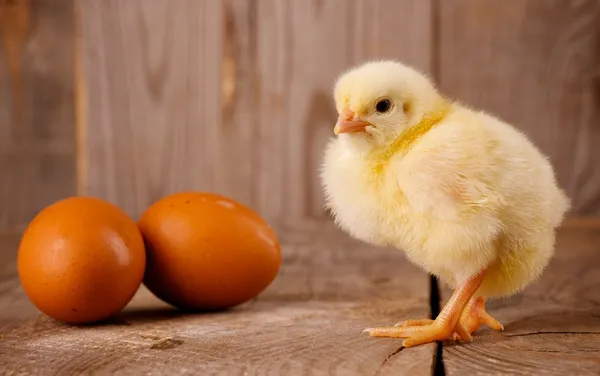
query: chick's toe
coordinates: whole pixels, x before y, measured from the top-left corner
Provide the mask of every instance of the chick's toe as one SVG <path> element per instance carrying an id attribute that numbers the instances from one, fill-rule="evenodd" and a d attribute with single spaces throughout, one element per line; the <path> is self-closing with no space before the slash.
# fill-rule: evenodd
<path id="1" fill-rule="evenodd" d="M 430 324 L 411 326 L 382 327 L 366 329 L 365 332 L 368 332 L 370 336 L 381 337 L 406 338 L 403 342 L 403 347 L 410 347 L 437 341 L 443 341 L 450 338 L 454 330 L 450 323 L 435 321 Z"/>
<path id="2" fill-rule="evenodd" d="M 432 319 L 412 319 L 414 320 L 410 320 L 400 321 L 393 326 L 398 327 L 417 326 L 421 326 L 431 324 L 435 321 Z"/>
<path id="3" fill-rule="evenodd" d="M 504 329 L 503 325 L 486 311 L 485 304 L 485 298 L 481 297 L 473 297 L 465 308 L 461 316 L 460 322 L 463 328 L 470 334 L 474 333 L 482 325 L 486 325 L 494 330 L 499 331 L 505 330 Z M 460 337 L 456 332 L 454 336 L 455 341 Z"/>

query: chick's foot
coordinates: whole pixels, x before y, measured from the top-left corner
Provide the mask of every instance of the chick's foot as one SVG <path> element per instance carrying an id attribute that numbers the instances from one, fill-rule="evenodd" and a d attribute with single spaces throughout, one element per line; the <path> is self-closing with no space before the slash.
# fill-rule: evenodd
<path id="1" fill-rule="evenodd" d="M 406 338 L 403 342 L 403 347 L 410 347 L 432 342 L 437 341 L 443 341 L 451 338 L 455 334 L 463 340 L 468 341 L 472 340 L 470 333 L 461 321 L 461 315 L 467 306 L 474 294 L 480 286 L 485 274 L 485 270 L 469 279 L 458 289 L 454 292 L 452 296 L 438 316 L 433 321 L 426 319 L 410 320 L 396 324 L 394 327 L 382 327 L 365 329 L 363 332 L 369 333 L 370 336 L 379 337 Z"/>
<path id="2" fill-rule="evenodd" d="M 484 324 L 496 331 L 502 331 L 504 328 L 502 324 L 488 313 L 487 312 L 485 306 L 485 297 L 473 297 L 465 308 L 461 316 L 460 322 L 465 330 L 470 334 L 474 333 L 480 326 Z M 456 340 L 460 337 L 456 332 L 452 337 Z"/>
<path id="3" fill-rule="evenodd" d="M 424 319 L 422 320 L 410 320 L 407 322 L 416 322 L 416 325 L 412 326 L 404 326 L 384 327 L 365 329 L 366 332 L 375 337 L 407 338 L 403 341 L 403 347 L 410 347 L 432 342 L 437 341 L 443 341 L 450 338 L 454 331 L 451 323 L 441 321 L 433 321 L 432 323 L 420 325 L 428 319 Z"/>

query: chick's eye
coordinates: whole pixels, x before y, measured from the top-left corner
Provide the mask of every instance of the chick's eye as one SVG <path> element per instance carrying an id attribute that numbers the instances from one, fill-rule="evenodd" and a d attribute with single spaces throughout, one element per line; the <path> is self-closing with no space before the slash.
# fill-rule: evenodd
<path id="1" fill-rule="evenodd" d="M 388 99 L 380 99 L 376 104 L 375 108 L 378 113 L 385 113 L 389 111 L 391 107 L 391 101 Z"/>

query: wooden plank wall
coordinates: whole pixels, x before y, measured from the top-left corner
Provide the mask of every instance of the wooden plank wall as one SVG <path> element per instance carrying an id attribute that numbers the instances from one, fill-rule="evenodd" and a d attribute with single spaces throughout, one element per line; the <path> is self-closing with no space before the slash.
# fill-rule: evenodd
<path id="1" fill-rule="evenodd" d="M 230 196 L 252 207 L 271 220 L 294 220 L 323 217 L 322 195 L 317 176 L 321 152 L 332 131 L 332 122 L 335 116 L 331 95 L 332 82 L 341 70 L 366 59 L 397 57 L 430 71 L 431 17 L 430 2 L 421 0 L 330 0 L 326 1 L 232 0 L 221 2 L 182 0 L 167 3 L 162 0 L 82 2 L 81 7 L 86 74 L 89 99 L 85 191 L 118 202 L 135 216 L 153 201 L 170 192 L 185 189 L 211 190 Z"/>
<path id="2" fill-rule="evenodd" d="M 0 0 L 0 232 L 22 228 L 35 214 L 39 209 L 61 198 L 75 193 L 75 137 L 73 74 L 73 24 L 74 14 L 71 0 Z"/>
<path id="3" fill-rule="evenodd" d="M 434 75 L 444 92 L 474 106 L 483 107 L 523 129 L 553 159 L 561 183 L 574 199 L 574 214 L 600 215 L 600 160 L 593 147 L 600 144 L 600 125 L 597 104 L 597 59 L 598 33 L 593 26 L 600 4 L 593 0 L 524 0 L 507 7 L 505 0 L 262 0 L 258 1 L 136 0 L 77 1 L 73 0 L 10 0 L 10 4 L 29 3 L 32 13 L 26 35 L 7 33 L 6 9 L 1 22 L 3 47 L 0 60 L 0 205 L 0 228 L 23 226 L 37 210 L 54 200 L 75 193 L 75 137 L 72 42 L 76 38 L 83 72 L 77 80 L 85 114 L 78 122 L 80 132 L 76 182 L 80 193 L 98 195 L 119 204 L 135 217 L 153 201 L 170 192 L 191 189 L 218 191 L 253 207 L 271 221 L 284 222 L 325 218 L 317 173 L 321 154 L 335 117 L 331 96 L 332 82 L 342 70 L 371 58 L 398 58 Z M 19 67 L 23 81 L 22 121 L 15 110 L 14 65 Z M 81 27 L 75 33 L 72 20 L 73 6 Z M 20 52 L 20 65 L 10 63 Z"/>

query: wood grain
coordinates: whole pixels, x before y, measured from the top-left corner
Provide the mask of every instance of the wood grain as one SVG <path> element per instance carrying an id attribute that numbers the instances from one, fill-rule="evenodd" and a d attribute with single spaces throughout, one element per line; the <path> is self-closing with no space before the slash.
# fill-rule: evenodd
<path id="1" fill-rule="evenodd" d="M 86 152 L 81 157 L 85 166 L 83 192 L 106 198 L 122 206 L 135 217 L 153 201 L 173 191 L 193 189 L 214 191 L 230 196 L 255 209 L 271 221 L 291 221 L 324 216 L 322 192 L 317 178 L 321 154 L 332 129 L 335 115 L 330 93 L 335 77 L 345 68 L 369 59 L 386 57 L 400 58 L 429 72 L 430 66 L 431 9 L 429 0 L 328 1 L 276 0 L 255 1 L 229 0 L 221 2 L 142 0 L 120 1 L 111 0 L 103 2 L 81 2 L 83 52 L 88 101 Z"/>
<path id="2" fill-rule="evenodd" d="M 219 146 L 217 133 L 221 120 L 220 112 L 221 10 L 218 2 L 185 0 L 170 2 L 155 0 L 111 1 L 80 1 L 77 11 L 81 20 L 82 60 L 86 83 L 87 111 L 85 138 L 86 147 L 82 148 L 83 193 L 99 196 L 119 204 L 132 215 L 137 216 L 152 202 L 169 192 L 188 189 L 213 190 L 214 176 L 221 171 L 214 167 Z"/>
<path id="3" fill-rule="evenodd" d="M 493 301 L 488 304 L 488 312 L 505 325 L 505 332 L 496 333 L 485 327 L 476 332 L 473 343 L 460 345 L 449 343 L 444 345 L 443 359 L 447 374 L 452 375 L 563 375 L 567 374 L 588 375 L 597 375 L 600 368 L 600 284 L 600 259 L 597 254 L 600 244 L 600 228 L 585 225 L 561 229 L 559 233 L 555 258 L 538 282 L 531 285 L 522 293 L 507 299 Z M 445 298 L 449 297 L 451 291 L 445 290 Z"/>
<path id="4" fill-rule="evenodd" d="M 14 272 L 14 260 L 0 270 L 0 363 L 7 374 L 107 374 L 117 372 L 124 375 L 134 374 L 165 375 L 177 374 L 230 375 L 303 375 L 308 374 L 343 375 L 430 375 L 434 345 L 405 349 L 401 349 L 401 340 L 373 338 L 360 333 L 364 328 L 376 325 L 388 325 L 405 318 L 428 316 L 428 280 L 426 275 L 406 263 L 402 253 L 395 250 L 371 248 L 352 240 L 329 226 L 306 225 L 299 230 L 281 229 L 280 236 L 283 246 L 284 261 L 279 275 L 273 284 L 255 300 L 230 311 L 212 314 L 183 314 L 172 309 L 152 296 L 145 288 L 141 289 L 125 311 L 105 325 L 76 327 L 59 324 L 36 311 L 25 297 Z M 4 242 L 5 246 L 16 247 L 16 237 L 11 244 Z"/>
<path id="5" fill-rule="evenodd" d="M 257 56 L 260 92 L 259 125 L 259 136 L 268 143 L 261 154 L 259 169 L 261 176 L 259 182 L 257 206 L 264 212 L 273 207 L 272 216 L 276 218 L 324 218 L 322 189 L 318 180 L 318 170 L 327 140 L 332 136 L 335 113 L 331 92 L 336 77 L 350 67 L 372 59 L 389 58 L 401 59 L 428 72 L 431 68 L 431 2 L 415 0 L 389 1 L 340 0 L 330 1 L 283 1 L 272 0 L 257 2 L 259 23 Z"/>
<path id="6" fill-rule="evenodd" d="M 15 229 L 24 227 L 40 209 L 57 200 L 73 194 L 75 189 L 73 83 L 73 9 L 71 0 L 0 0 L 0 174 L 2 182 L 0 188 L 0 229 Z"/>
<path id="7" fill-rule="evenodd" d="M 549 156 L 556 168 L 559 181 L 573 199 L 573 214 L 600 216 L 600 161 L 595 150 L 600 143 L 600 121 L 598 59 L 600 35 L 596 26 L 600 16 L 600 2 L 593 0 L 540 0 L 512 1 L 508 7 L 505 0 L 447 0 L 439 2 L 439 78 L 442 89 L 448 94 L 470 105 L 487 110 L 520 128 Z"/>

